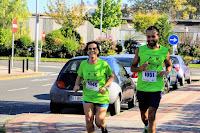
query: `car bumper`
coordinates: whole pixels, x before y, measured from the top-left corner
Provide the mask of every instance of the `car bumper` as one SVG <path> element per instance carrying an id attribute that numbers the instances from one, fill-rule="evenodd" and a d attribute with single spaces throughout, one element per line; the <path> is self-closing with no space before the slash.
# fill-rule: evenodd
<path id="1" fill-rule="evenodd" d="M 50 92 L 50 100 L 55 103 L 66 104 L 80 104 L 82 103 L 82 99 L 79 97 L 82 97 L 82 92 L 83 94 L 82 90 L 78 91 L 79 92 L 75 92 L 72 90 L 66 90 L 58 88 L 56 84 L 54 84 L 51 89 Z"/>

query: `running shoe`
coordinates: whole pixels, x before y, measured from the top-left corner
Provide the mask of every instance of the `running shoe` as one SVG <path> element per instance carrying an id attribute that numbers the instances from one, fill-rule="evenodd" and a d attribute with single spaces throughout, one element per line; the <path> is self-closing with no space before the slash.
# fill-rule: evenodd
<path id="1" fill-rule="evenodd" d="M 105 128 L 101 127 L 101 129 L 102 133 L 108 133 L 107 128 L 108 127 Z"/>

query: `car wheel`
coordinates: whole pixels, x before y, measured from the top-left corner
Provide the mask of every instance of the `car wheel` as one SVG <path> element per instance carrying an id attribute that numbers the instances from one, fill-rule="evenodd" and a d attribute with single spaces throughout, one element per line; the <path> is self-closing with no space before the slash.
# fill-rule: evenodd
<path id="1" fill-rule="evenodd" d="M 137 104 L 137 100 L 135 92 L 132 100 L 128 102 L 128 107 L 129 109 L 134 107 L 138 105 L 135 104 Z"/>
<path id="2" fill-rule="evenodd" d="M 115 115 L 120 113 L 121 108 L 120 101 L 120 97 L 118 96 L 114 103 L 110 105 L 110 112 L 111 116 Z"/>
<path id="3" fill-rule="evenodd" d="M 180 86 L 183 86 L 185 82 L 185 80 L 184 75 L 181 79 L 180 84 Z"/>
<path id="4" fill-rule="evenodd" d="M 189 78 L 187 81 L 188 84 L 191 84 L 191 74 Z"/>
<path id="5" fill-rule="evenodd" d="M 167 94 L 169 92 L 170 84 L 169 80 L 168 79 L 164 87 L 163 94 Z"/>
<path id="6" fill-rule="evenodd" d="M 51 113 L 61 113 L 61 104 L 55 103 L 51 101 L 50 104 L 50 109 Z"/>
<path id="7" fill-rule="evenodd" d="M 173 89 L 178 89 L 178 78 L 177 76 L 175 84 L 173 85 Z"/>

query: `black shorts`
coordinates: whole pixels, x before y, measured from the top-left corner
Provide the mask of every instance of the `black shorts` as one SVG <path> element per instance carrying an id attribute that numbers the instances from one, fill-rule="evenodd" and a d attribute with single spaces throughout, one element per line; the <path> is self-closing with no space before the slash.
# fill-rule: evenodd
<path id="1" fill-rule="evenodd" d="M 137 98 L 139 103 L 139 107 L 141 111 L 146 111 L 149 107 L 153 107 L 157 109 L 158 108 L 160 103 L 160 99 L 162 98 L 162 91 L 154 92 L 149 92 L 137 91 Z"/>

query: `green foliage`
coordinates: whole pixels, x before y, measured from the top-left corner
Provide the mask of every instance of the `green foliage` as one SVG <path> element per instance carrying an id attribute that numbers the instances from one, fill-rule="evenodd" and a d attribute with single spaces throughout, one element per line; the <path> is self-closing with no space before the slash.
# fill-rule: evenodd
<path id="1" fill-rule="evenodd" d="M 62 25 L 63 27 L 70 28 L 74 29 L 82 24 L 83 24 L 84 18 L 83 12 L 85 7 L 80 4 L 76 4 L 69 0 L 48 0 L 47 4 L 48 10 L 48 12 L 46 12 L 47 15 L 54 19 L 57 23 Z"/>
<path id="2" fill-rule="evenodd" d="M 159 14 L 155 12 L 147 14 L 144 14 L 140 12 L 138 12 L 135 16 L 133 20 L 134 28 L 135 28 L 137 32 L 142 32 L 140 33 L 146 34 L 146 30 L 149 26 L 154 25 L 157 20 L 159 16 Z"/>
<path id="3" fill-rule="evenodd" d="M 26 0 L 1 0 L 0 4 L 0 8 L 1 12 L 0 13 L 0 45 L 7 46 L 12 44 L 12 21 L 14 18 L 16 19 L 18 23 L 18 27 L 19 27 L 20 27 L 19 24 L 19 22 L 24 22 L 24 24 L 21 29 L 22 36 L 23 35 L 27 35 L 30 33 L 29 28 L 25 28 L 25 22 L 27 21 L 29 14 L 27 6 L 27 4 Z M 18 39 L 20 36 L 20 32 L 19 28 L 18 28 L 17 32 L 15 34 L 15 39 Z"/>
<path id="4" fill-rule="evenodd" d="M 125 39 L 124 46 L 126 50 L 126 52 L 128 52 L 130 54 L 134 54 L 136 50 L 137 46 L 137 41 L 131 38 L 126 40 Z"/>
<path id="5" fill-rule="evenodd" d="M 121 43 L 117 43 L 116 46 L 116 51 L 119 55 L 120 52 L 122 52 L 122 44 Z"/>
<path id="6" fill-rule="evenodd" d="M 19 39 L 15 41 L 15 46 L 16 48 L 27 49 L 27 47 L 31 45 L 31 38 L 29 36 L 25 35 L 23 35 L 23 36 L 19 38 Z"/>
<path id="7" fill-rule="evenodd" d="M 129 0 L 130 2 L 134 1 L 134 3 L 132 7 L 131 7 L 133 12 L 136 13 L 140 11 L 145 14 L 153 12 L 155 10 L 162 14 L 163 13 L 169 14 L 172 19 L 188 19 L 188 15 L 190 19 L 191 18 L 195 18 L 199 13 L 199 9 L 197 8 L 200 3 L 199 4 L 199 0 L 163 0 L 155 0 L 151 1 L 147 0 Z"/>
<path id="8" fill-rule="evenodd" d="M 75 57 L 76 55 L 76 53 L 79 49 L 79 43 L 76 39 L 76 38 L 72 36 L 73 37 L 69 37 L 65 39 L 63 47 L 65 48 L 63 49 L 67 49 L 66 50 L 71 56 Z"/>
<path id="9" fill-rule="evenodd" d="M 121 23 L 121 21 L 122 13 L 120 9 L 121 5 L 121 0 L 117 0 L 117 2 L 113 0 L 104 0 L 103 5 L 103 9 L 102 26 L 103 32 L 106 32 L 106 30 L 111 28 L 112 27 L 119 27 Z M 92 15 L 92 19 L 89 19 L 89 21 L 96 27 L 94 28 L 99 28 L 100 30 L 101 14 L 101 0 L 99 0 L 97 1 L 98 5 L 98 7 L 99 8 L 95 9 L 95 13 Z"/>
<path id="10" fill-rule="evenodd" d="M 169 23 L 168 21 L 169 17 L 165 14 L 160 17 L 158 19 L 154 25 L 155 26 L 159 29 L 160 34 L 160 38 L 158 42 L 159 44 L 166 47 L 171 51 L 172 51 L 172 45 L 169 44 L 168 39 L 170 35 L 174 34 L 175 33 L 171 31 L 172 29 L 172 23 Z"/>
<path id="11" fill-rule="evenodd" d="M 81 39 L 80 35 L 75 31 L 71 29 L 67 28 L 60 28 L 62 29 L 54 30 L 54 31 L 47 34 L 45 38 L 45 41 L 46 45 L 44 45 L 43 50 L 43 56 L 48 57 L 59 57 L 64 58 L 69 54 L 71 56 L 75 56 L 77 52 L 79 49 L 79 43 Z"/>
<path id="12" fill-rule="evenodd" d="M 109 53 L 114 53 L 116 49 L 116 43 L 113 39 L 112 36 L 104 37 L 106 36 L 102 36 L 98 37 L 97 41 L 98 41 L 101 47 L 101 54 L 103 55 L 107 55 Z"/>

